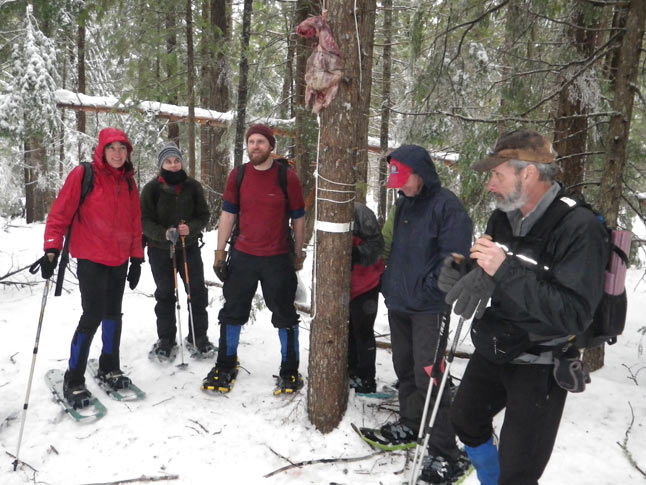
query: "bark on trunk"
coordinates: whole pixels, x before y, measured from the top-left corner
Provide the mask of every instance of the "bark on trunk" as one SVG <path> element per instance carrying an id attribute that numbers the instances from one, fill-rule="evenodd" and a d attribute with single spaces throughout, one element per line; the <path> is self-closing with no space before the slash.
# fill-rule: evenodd
<path id="1" fill-rule="evenodd" d="M 333 34 L 339 43 L 344 61 L 345 75 L 340 84 L 336 98 L 321 114 L 321 157 L 319 163 L 319 195 L 317 220 L 326 225 L 317 230 L 316 281 L 315 317 L 311 326 L 309 367 L 308 410 L 310 419 L 318 430 L 325 433 L 332 431 L 341 420 L 346 409 L 348 397 L 347 364 L 348 324 L 348 309 L 350 289 L 350 261 L 352 234 L 350 226 L 353 219 L 354 195 L 354 172 L 352 166 L 357 156 L 357 144 L 353 134 L 358 122 L 359 111 L 350 107 L 360 105 L 359 58 L 356 43 L 349 41 L 356 31 L 353 11 L 355 0 L 343 0 L 330 4 L 327 16 Z M 365 11 L 370 4 L 374 7 L 374 0 L 356 2 L 359 9 Z"/>
<path id="2" fill-rule="evenodd" d="M 614 78 L 614 98 L 612 104 L 612 109 L 616 114 L 611 117 L 605 144 L 606 150 L 605 162 L 602 175 L 600 191 L 599 210 L 603 215 L 609 227 L 617 227 L 617 222 L 620 202 L 623 191 L 623 175 L 626 162 L 626 152 L 630 131 L 635 91 L 634 87 L 636 82 L 644 33 L 644 27 L 646 20 L 646 3 L 642 0 L 632 0 L 627 10 L 625 29 L 619 50 L 616 72 Z M 604 346 L 586 353 L 587 361 L 592 371 L 604 366 Z"/>
<path id="3" fill-rule="evenodd" d="M 380 226 L 384 225 L 389 208 L 387 202 L 387 190 L 386 186 L 387 172 L 387 164 L 386 157 L 389 151 L 389 124 L 391 100 L 391 79 L 392 57 L 391 53 L 393 4 L 392 0 L 384 0 L 383 4 L 384 16 L 383 28 L 384 36 L 383 44 L 382 73 L 382 98 L 381 113 L 380 136 L 380 156 L 378 178 L 379 189 L 378 208 L 377 216 Z"/>
<path id="4" fill-rule="evenodd" d="M 241 40 L 241 53 L 239 73 L 237 111 L 236 130 L 234 152 L 234 165 L 238 166 L 242 164 L 244 146 L 244 141 L 248 87 L 248 54 L 250 38 L 250 33 L 252 6 L 252 0 L 244 0 L 243 18 Z"/>
<path id="5" fill-rule="evenodd" d="M 187 133 L 188 137 L 188 155 L 189 175 L 195 178 L 195 99 L 194 88 L 195 84 L 194 65 L 193 27 L 192 12 L 192 0 L 187 0 L 186 5 L 186 23 L 187 45 L 187 67 L 188 73 L 187 77 L 188 119 Z"/>

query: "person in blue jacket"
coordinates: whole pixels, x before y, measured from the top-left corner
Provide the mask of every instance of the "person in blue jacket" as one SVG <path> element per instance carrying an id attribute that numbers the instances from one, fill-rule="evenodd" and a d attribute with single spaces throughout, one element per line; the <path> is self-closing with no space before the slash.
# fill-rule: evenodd
<path id="1" fill-rule="evenodd" d="M 444 302 L 445 294 L 437 287 L 437 280 L 444 259 L 452 253 L 464 254 L 471 244 L 472 221 L 456 195 L 442 186 L 429 153 L 422 147 L 415 145 L 404 145 L 393 151 L 388 157 L 390 171 L 387 187 L 399 189 L 399 196 L 390 213 L 382 231 L 385 243 L 384 260 L 387 266 L 382 279 L 382 291 L 387 309 L 391 334 L 393 364 L 399 383 L 398 395 L 400 407 L 399 421 L 384 424 L 380 430 L 383 438 L 394 444 L 414 446 L 421 422 L 429 381 L 429 370 L 435 360 L 436 352 L 445 353 L 446 341 L 440 343 L 440 331 L 442 318 L 448 326 L 450 310 Z M 422 478 L 431 483 L 449 483 L 452 478 L 462 474 L 468 462 L 457 446 L 454 431 L 449 418 L 450 397 L 449 386 L 445 387 L 429 444 L 429 455 L 424 463 Z"/>

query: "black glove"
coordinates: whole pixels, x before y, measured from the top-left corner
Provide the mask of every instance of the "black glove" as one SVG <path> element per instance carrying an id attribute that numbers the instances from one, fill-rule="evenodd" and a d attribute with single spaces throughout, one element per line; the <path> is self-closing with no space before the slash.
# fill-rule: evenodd
<path id="1" fill-rule="evenodd" d="M 51 278 L 56 267 L 58 263 L 59 249 L 50 248 L 45 250 L 45 254 L 31 266 L 30 271 L 33 275 L 37 270 L 39 265 L 41 270 L 41 275 L 43 279 L 47 279 Z"/>
<path id="2" fill-rule="evenodd" d="M 177 228 L 174 227 L 170 227 L 166 232 L 166 239 L 170 241 L 173 245 L 176 245 L 179 239 L 179 234 Z"/>
<path id="3" fill-rule="evenodd" d="M 437 280 L 437 285 L 440 290 L 445 293 L 449 292 L 460 279 L 467 274 L 467 262 L 466 258 L 462 258 L 459 263 L 456 261 L 454 256 L 447 256 L 445 258 Z"/>
<path id="4" fill-rule="evenodd" d="M 475 318 L 482 318 L 489 300 L 495 289 L 495 283 L 491 277 L 485 273 L 481 267 L 477 266 L 473 270 L 457 281 L 454 285 L 448 292 L 445 298 L 445 302 L 451 306 L 455 301 L 454 312 L 466 319 L 471 319 L 475 310 Z"/>
<path id="5" fill-rule="evenodd" d="M 223 282 L 228 278 L 228 268 L 226 260 L 227 258 L 227 252 L 224 250 L 215 250 L 214 264 L 213 267 L 215 273 L 218 278 Z"/>
<path id="6" fill-rule="evenodd" d="M 129 282 L 129 286 L 131 290 L 135 289 L 139 281 L 141 274 L 141 265 L 144 259 L 140 258 L 130 258 L 130 264 L 127 276 L 127 281 Z"/>

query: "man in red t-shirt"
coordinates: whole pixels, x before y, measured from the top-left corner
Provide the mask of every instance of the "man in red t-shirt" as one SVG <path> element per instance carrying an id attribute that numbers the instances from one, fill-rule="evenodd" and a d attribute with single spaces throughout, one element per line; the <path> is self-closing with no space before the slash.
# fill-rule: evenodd
<path id="1" fill-rule="evenodd" d="M 303 379 L 299 372 L 298 317 L 294 307 L 297 279 L 295 271 L 302 268 L 304 257 L 303 248 L 305 212 L 301 183 L 295 171 L 288 168 L 281 168 L 270 156 L 276 144 L 272 129 L 260 123 L 249 127 L 246 135 L 249 163 L 245 164 L 242 181 L 237 180 L 240 167 L 234 168 L 228 177 L 224 195 L 223 209 L 220 217 L 214 270 L 223 283 L 224 305 L 219 313 L 220 330 L 219 349 L 216 364 L 203 381 L 202 389 L 220 392 L 229 392 L 237 376 L 239 366 L 237 352 L 241 327 L 249 318 L 253 298 L 260 281 L 265 303 L 272 313 L 272 323 L 278 330 L 281 346 L 281 365 L 275 394 L 294 392 L 303 387 Z M 227 264 L 225 247 L 236 223 L 239 230 Z M 288 225 L 291 220 L 294 238 L 294 253 L 290 249 Z M 281 187 L 280 170 L 286 170 L 286 187 Z"/>

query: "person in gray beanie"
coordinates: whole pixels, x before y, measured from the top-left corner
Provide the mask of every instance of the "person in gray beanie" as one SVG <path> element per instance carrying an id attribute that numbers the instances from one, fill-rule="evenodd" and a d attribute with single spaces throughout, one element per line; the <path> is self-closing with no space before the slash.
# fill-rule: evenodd
<path id="1" fill-rule="evenodd" d="M 217 350 L 207 337 L 208 321 L 208 292 L 204 282 L 203 266 L 199 244 L 201 233 L 209 222 L 210 214 L 201 184 L 187 175 L 183 168 L 182 153 L 174 142 L 170 141 L 161 148 L 158 157 L 159 174 L 144 186 L 141 197 L 142 226 L 147 248 L 150 265 L 156 285 L 155 297 L 156 303 L 155 308 L 158 338 L 150 353 L 150 358 L 162 361 L 173 361 L 178 349 L 176 338 L 177 327 L 175 311 L 175 289 L 174 268 L 190 290 L 192 313 L 190 311 L 186 344 L 193 357 L 211 358 Z M 184 273 L 188 266 L 188 274 Z"/>

